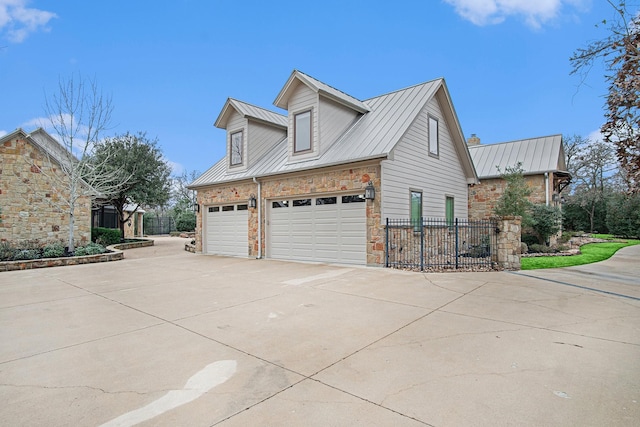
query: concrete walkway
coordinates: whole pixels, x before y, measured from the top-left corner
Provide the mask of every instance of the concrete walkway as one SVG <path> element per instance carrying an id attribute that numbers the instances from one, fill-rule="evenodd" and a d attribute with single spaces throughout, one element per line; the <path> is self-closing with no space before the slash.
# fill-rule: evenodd
<path id="1" fill-rule="evenodd" d="M 611 259 L 599 264 L 566 269 L 519 272 L 422 274 L 402 271 L 194 255 L 183 250 L 185 238 L 158 238 L 154 247 L 125 251 L 126 260 L 111 263 L 0 273 L 0 425 L 93 426 L 97 425 L 224 426 L 638 426 L 640 416 L 640 246 L 624 248 Z"/>

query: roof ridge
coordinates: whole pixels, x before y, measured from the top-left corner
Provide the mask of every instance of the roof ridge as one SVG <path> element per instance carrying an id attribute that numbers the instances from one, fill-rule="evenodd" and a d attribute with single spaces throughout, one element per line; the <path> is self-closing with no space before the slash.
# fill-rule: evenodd
<path id="1" fill-rule="evenodd" d="M 533 140 L 559 136 L 562 137 L 562 134 L 552 134 L 550 135 L 543 136 L 528 138 L 524 138 L 516 140 L 508 141 L 504 141 L 496 143 L 492 143 L 482 144 L 472 146 L 468 146 L 469 149 L 474 149 L 478 148 L 494 146 L 520 142 Z"/>
<path id="2" fill-rule="evenodd" d="M 232 101 L 238 102 L 256 108 L 275 114 L 285 117 L 287 117 L 287 116 L 279 112 L 268 109 L 249 102 L 243 101 L 239 99 L 231 97 L 227 98 Z"/>
<path id="3" fill-rule="evenodd" d="M 299 73 L 303 75 L 327 86 L 343 94 L 360 102 L 364 102 L 363 101 L 356 97 L 347 93 L 342 90 L 335 87 L 306 73 L 298 69 L 294 69 L 294 71 Z"/>
<path id="4" fill-rule="evenodd" d="M 440 77 L 420 83 L 419 83 L 399 89 L 388 92 L 363 100 L 363 102 L 371 101 L 371 100 L 385 96 L 404 91 L 411 89 L 431 83 L 433 83 L 439 80 L 444 80 L 444 77 Z"/>

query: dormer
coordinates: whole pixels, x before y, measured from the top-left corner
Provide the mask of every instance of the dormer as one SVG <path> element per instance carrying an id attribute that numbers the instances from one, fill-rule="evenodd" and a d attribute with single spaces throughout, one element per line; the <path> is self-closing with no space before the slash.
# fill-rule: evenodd
<path id="1" fill-rule="evenodd" d="M 288 144 L 288 161 L 293 162 L 313 159 L 320 156 L 361 116 L 370 111 L 369 107 L 364 103 L 295 69 L 274 102 L 276 106 L 287 110 Z"/>
<path id="2" fill-rule="evenodd" d="M 229 97 L 226 102 L 214 125 L 227 131 L 226 140 L 227 166 L 228 172 L 243 172 L 273 147 L 287 136 L 287 117 L 282 115 Z"/>

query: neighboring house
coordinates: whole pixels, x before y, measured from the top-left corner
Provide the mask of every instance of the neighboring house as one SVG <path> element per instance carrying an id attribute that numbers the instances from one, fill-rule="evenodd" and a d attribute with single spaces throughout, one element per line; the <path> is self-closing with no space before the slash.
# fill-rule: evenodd
<path id="1" fill-rule="evenodd" d="M 556 206 L 561 206 L 562 191 L 568 184 L 570 180 L 570 175 L 567 171 L 562 136 L 558 134 L 544 137 L 533 138 L 501 143 L 481 145 L 478 137 L 473 135 L 468 139 L 469 150 L 479 178 L 481 183 L 471 185 L 469 191 L 469 219 L 486 219 L 493 215 L 493 211 L 498 200 L 506 187 L 506 183 L 501 177 L 501 172 L 505 172 L 507 167 L 515 167 L 520 163 L 523 170 L 524 178 L 531 190 L 529 199 L 532 203 Z"/>
<path id="2" fill-rule="evenodd" d="M 61 169 L 60 164 L 69 160 L 66 149 L 41 128 L 29 133 L 19 129 L 0 138 L 0 241 L 22 241 L 26 240 L 49 241 L 67 241 L 69 228 L 69 213 L 59 201 L 68 198 L 68 187 L 65 183 L 67 177 Z M 76 202 L 74 236 L 79 247 L 90 241 L 91 217 L 91 199 L 83 196 Z"/>
<path id="3" fill-rule="evenodd" d="M 280 114 L 233 99 L 227 100 L 215 123 L 216 127 L 226 130 L 226 155 L 188 187 L 197 191 L 198 210 L 196 233 L 196 249 L 202 253 L 295 260 L 375 265 L 384 264 L 385 218 L 467 218 L 468 185 L 478 181 L 445 81 L 438 79 L 361 101 L 295 69 L 273 103 L 286 111 Z M 375 192 L 374 198 L 364 198 L 369 185 Z"/>
<path id="4" fill-rule="evenodd" d="M 118 214 L 116 208 L 111 205 L 95 205 L 92 210 L 92 227 L 120 228 Z M 125 224 L 124 229 L 124 238 L 130 238 L 143 237 L 144 235 L 143 222 L 144 210 L 139 207 Z M 125 211 L 125 217 L 129 217 L 132 212 L 136 209 L 136 205 L 131 204 L 127 204 L 124 209 Z"/>

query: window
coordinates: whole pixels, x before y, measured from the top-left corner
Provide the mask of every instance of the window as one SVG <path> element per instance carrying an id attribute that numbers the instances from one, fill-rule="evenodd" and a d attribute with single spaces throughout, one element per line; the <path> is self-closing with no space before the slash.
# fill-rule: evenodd
<path id="1" fill-rule="evenodd" d="M 445 202 L 445 214 L 447 225 L 452 226 L 454 223 L 454 198 L 450 196 L 447 196 Z"/>
<path id="2" fill-rule="evenodd" d="M 225 205 L 227 206 L 222 206 L 222 211 L 234 211 L 235 206 L 233 205 Z"/>
<path id="3" fill-rule="evenodd" d="M 216 207 L 210 207 L 208 208 L 208 212 L 212 213 L 215 212 L 219 212 L 219 206 L 214 206 Z"/>
<path id="4" fill-rule="evenodd" d="M 301 199 L 297 200 L 293 200 L 293 205 L 294 207 L 305 206 L 310 206 L 311 204 L 311 199 Z"/>
<path id="5" fill-rule="evenodd" d="M 324 198 L 316 198 L 316 205 L 321 205 L 336 204 L 337 202 L 337 197 L 326 197 Z"/>
<path id="6" fill-rule="evenodd" d="M 416 231 L 420 231 L 422 214 L 422 192 L 416 191 L 411 191 L 410 196 L 410 216 L 411 222 L 416 230 Z"/>
<path id="7" fill-rule="evenodd" d="M 311 133 L 312 131 L 311 110 L 294 115 L 294 153 L 310 151 L 312 147 L 312 142 Z"/>
<path id="8" fill-rule="evenodd" d="M 276 201 L 272 202 L 272 208 L 278 208 L 287 207 L 289 206 L 289 202 L 287 201 Z"/>
<path id="9" fill-rule="evenodd" d="M 438 121 L 435 117 L 429 116 L 428 119 L 428 138 L 429 154 L 433 156 L 439 156 Z"/>
<path id="10" fill-rule="evenodd" d="M 342 202 L 343 204 L 350 203 L 354 203 L 365 202 L 365 200 L 364 195 L 352 195 L 350 196 L 342 196 Z"/>
<path id="11" fill-rule="evenodd" d="M 243 131 L 239 131 L 231 134 L 230 153 L 230 165 L 233 166 L 242 164 L 243 160 Z"/>
<path id="12" fill-rule="evenodd" d="M 237 205 L 237 210 L 239 211 L 248 210 L 248 205 L 246 204 L 240 204 L 242 205 Z"/>

